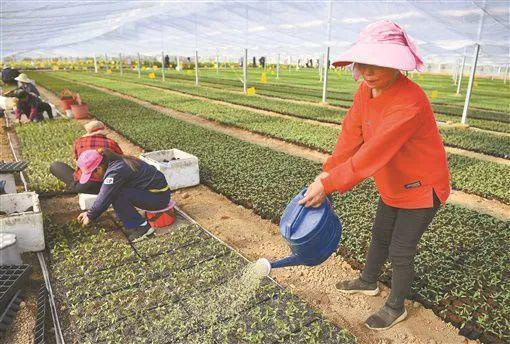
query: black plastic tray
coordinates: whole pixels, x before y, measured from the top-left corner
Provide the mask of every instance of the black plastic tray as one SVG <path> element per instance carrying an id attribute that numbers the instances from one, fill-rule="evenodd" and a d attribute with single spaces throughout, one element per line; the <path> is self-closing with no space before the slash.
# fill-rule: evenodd
<path id="1" fill-rule="evenodd" d="M 0 161 L 0 173 L 7 173 L 20 172 L 24 170 L 28 165 L 28 162 L 24 161 L 14 162 L 10 162 Z"/>
<path id="2" fill-rule="evenodd" d="M 0 315 L 4 312 L 15 294 L 27 286 L 27 282 L 32 270 L 31 265 L 2 265 L 0 268 Z"/>
<path id="3" fill-rule="evenodd" d="M 20 308 L 22 290 L 18 290 L 11 299 L 8 303 L 4 311 L 0 313 L 0 333 L 8 329 L 14 319 L 17 312 Z"/>

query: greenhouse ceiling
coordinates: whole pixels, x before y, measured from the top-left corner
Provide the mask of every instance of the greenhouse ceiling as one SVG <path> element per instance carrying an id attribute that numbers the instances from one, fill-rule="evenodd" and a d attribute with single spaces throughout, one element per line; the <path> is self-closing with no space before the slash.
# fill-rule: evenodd
<path id="1" fill-rule="evenodd" d="M 332 58 L 355 41 L 361 29 L 369 23 L 384 19 L 392 20 L 405 28 L 416 41 L 427 61 L 452 61 L 464 53 L 471 55 L 475 43 L 481 44 L 481 60 L 486 63 L 505 64 L 509 62 L 510 44 L 510 1 L 236 1 L 47 1 L 19 1 L 1 1 L 1 43 L 2 57 L 90 56 L 94 54 L 159 54 L 163 51 L 168 54 L 190 56 L 198 49 L 200 56 L 242 56 L 242 49 L 247 48 L 252 55 L 311 57 L 319 57 L 327 45 L 331 46 Z"/>

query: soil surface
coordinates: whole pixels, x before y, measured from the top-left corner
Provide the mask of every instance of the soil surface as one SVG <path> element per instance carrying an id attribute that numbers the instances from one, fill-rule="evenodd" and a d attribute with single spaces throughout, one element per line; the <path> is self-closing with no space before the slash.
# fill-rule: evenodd
<path id="1" fill-rule="evenodd" d="M 295 156 L 321 163 L 326 159 L 328 155 L 317 151 L 280 140 L 271 138 L 245 130 L 233 127 L 227 126 L 195 116 L 175 111 L 137 98 L 85 83 L 82 83 L 100 91 L 127 99 L 149 108 L 183 121 L 204 127 L 235 137 L 241 140 L 253 143 Z M 510 220 L 510 206 L 496 200 L 487 199 L 460 191 L 456 190 L 447 201 L 483 213 L 488 214 L 503 220 Z M 51 99 L 57 97 L 40 87 L 41 91 Z M 474 156 L 479 153 L 468 152 Z M 489 158 L 499 159 L 501 158 L 489 157 Z"/>

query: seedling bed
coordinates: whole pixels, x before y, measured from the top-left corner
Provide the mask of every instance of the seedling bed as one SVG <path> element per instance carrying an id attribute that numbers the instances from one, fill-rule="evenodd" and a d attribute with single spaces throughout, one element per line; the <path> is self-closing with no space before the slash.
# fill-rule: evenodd
<path id="1" fill-rule="evenodd" d="M 190 224 L 179 228 L 168 234 L 138 243 L 131 246 L 104 229 L 81 228 L 73 222 L 62 226 L 49 222 L 47 235 L 50 240 L 51 271 L 58 307 L 64 314 L 64 335 L 69 343 L 144 342 L 164 343 L 187 342 L 187 336 L 201 338 L 203 342 L 215 342 L 210 329 L 200 321 L 200 314 L 190 313 L 190 301 L 194 299 L 194 304 L 211 301 L 210 291 L 226 283 L 246 266 L 246 261 L 225 245 L 196 225 Z M 256 307 L 276 298 L 281 302 L 269 303 L 262 310 L 269 312 L 268 323 L 277 322 L 276 318 L 288 313 L 296 317 L 292 322 L 301 326 L 292 329 L 311 333 L 306 326 L 321 317 L 299 300 L 267 279 L 258 290 L 256 297 L 235 312 L 248 315 L 255 311 Z M 232 328 L 232 322 L 237 323 L 238 319 L 229 316 L 214 323 L 213 328 Z M 276 332 L 267 336 L 281 341 L 290 334 L 276 327 L 263 330 Z M 233 339 L 259 342 L 255 338 L 241 337 L 226 331 Z M 295 302 L 303 311 L 293 313 Z M 258 313 L 254 313 L 251 323 L 257 320 Z M 264 329 L 267 325 L 261 324 L 256 329 Z M 271 312 L 270 307 L 280 307 Z M 352 343 L 352 337 L 345 336 L 348 340 Z M 138 258 L 132 261 L 133 253 Z"/>

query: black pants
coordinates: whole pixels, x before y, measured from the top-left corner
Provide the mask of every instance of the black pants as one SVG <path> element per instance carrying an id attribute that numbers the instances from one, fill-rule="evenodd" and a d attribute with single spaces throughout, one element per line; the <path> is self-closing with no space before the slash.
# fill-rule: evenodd
<path id="1" fill-rule="evenodd" d="M 100 190 L 102 184 L 101 182 L 89 181 L 88 183 L 82 184 L 74 180 L 74 176 L 73 175 L 74 171 L 71 166 L 61 162 L 53 162 L 50 166 L 50 172 L 57 178 L 66 184 L 72 191 L 77 193 L 98 194 Z"/>
<path id="2" fill-rule="evenodd" d="M 53 119 L 53 115 L 51 106 L 48 103 L 44 102 L 40 102 L 37 106 L 37 115 L 34 119 L 36 122 L 44 120 L 43 112 L 46 111 L 48 115 L 49 119 Z M 18 106 L 20 106 L 21 113 L 25 114 L 28 117 L 30 114 L 30 108 L 27 103 L 22 103 Z"/>
<path id="3" fill-rule="evenodd" d="M 409 295 L 412 283 L 415 276 L 414 261 L 418 243 L 422 235 L 428 227 L 440 206 L 440 201 L 434 193 L 434 203 L 432 208 L 416 209 L 402 209 L 388 206 L 380 199 L 372 231 L 372 238 L 367 257 L 365 266 L 360 279 L 370 283 L 376 282 L 388 257 L 391 263 L 392 271 L 391 292 L 386 302 L 388 306 L 400 310 L 404 305 L 405 298 Z"/>

